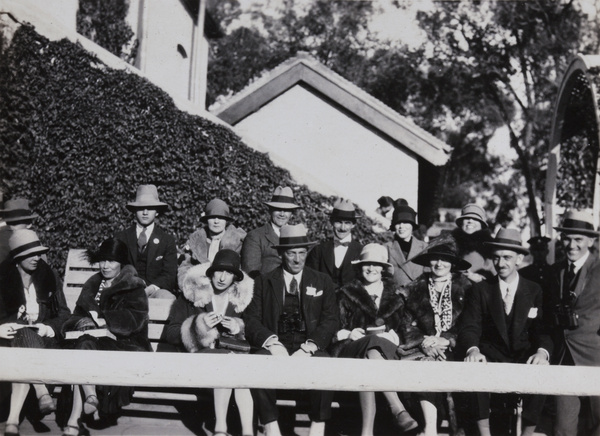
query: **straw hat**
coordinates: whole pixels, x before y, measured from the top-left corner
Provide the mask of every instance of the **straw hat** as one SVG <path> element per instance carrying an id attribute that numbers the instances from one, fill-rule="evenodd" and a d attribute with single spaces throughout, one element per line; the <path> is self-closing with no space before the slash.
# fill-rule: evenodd
<path id="1" fill-rule="evenodd" d="M 147 185 L 142 185 L 138 186 L 136 193 L 136 197 L 135 201 L 127 204 L 127 210 L 134 211 L 145 208 L 160 210 L 164 210 L 168 209 L 168 205 L 166 203 L 159 201 L 157 189 L 155 185 L 149 184 Z"/>
<path id="2" fill-rule="evenodd" d="M 272 247 L 276 249 L 284 249 L 308 247 L 315 245 L 318 242 L 309 241 L 306 227 L 302 224 L 298 224 L 296 225 L 284 225 L 280 231 L 279 244 Z"/>
<path id="3" fill-rule="evenodd" d="M 357 214 L 353 204 L 350 200 L 344 199 L 339 199 L 335 202 L 333 210 L 330 216 L 330 221 L 341 220 L 347 220 L 355 222 L 360 216 Z"/>
<path id="4" fill-rule="evenodd" d="M 291 210 L 300 208 L 300 206 L 296 205 L 292 189 L 289 187 L 284 187 L 278 186 L 274 191 L 271 199 L 269 202 L 265 202 L 265 204 L 272 208 L 277 209 L 289 209 Z"/>
<path id="5" fill-rule="evenodd" d="M 597 237 L 600 233 L 594 229 L 593 218 L 591 214 L 585 211 L 579 210 L 574 210 L 566 213 L 563 217 L 562 226 L 553 228 L 565 234 L 579 234 L 591 237 Z"/>
<path id="6" fill-rule="evenodd" d="M 14 198 L 16 199 L 7 200 L 4 205 L 5 207 L 1 211 L 1 215 L 4 219 L 7 224 L 15 223 L 20 222 L 32 221 L 39 216 L 31 211 L 29 205 L 29 200 L 22 198 Z"/>
<path id="7" fill-rule="evenodd" d="M 393 272 L 393 267 L 388 261 L 388 252 L 387 248 L 382 245 L 375 243 L 370 243 L 365 245 L 362 250 L 358 259 L 350 262 L 352 265 L 359 266 L 365 264 L 375 264 L 380 265 L 386 268 L 391 275 Z"/>
<path id="8" fill-rule="evenodd" d="M 18 230 L 14 230 L 11 235 L 8 242 L 11 257 L 15 260 L 23 259 L 35 255 L 40 255 L 48 252 L 49 248 L 42 245 L 37 235 L 34 231 L 27 229 L 20 229 Z"/>
<path id="9" fill-rule="evenodd" d="M 243 279 L 243 274 L 240 268 L 241 261 L 238 253 L 229 249 L 224 249 L 217 252 L 211 266 L 206 270 L 206 276 L 212 278 L 215 271 L 228 271 L 234 274 L 237 280 L 240 281 Z"/>
<path id="10" fill-rule="evenodd" d="M 211 218 L 221 218 L 230 221 L 234 221 L 230 214 L 229 206 L 221 199 L 215 198 L 208 203 L 205 208 L 204 215 L 200 219 L 200 221 L 205 222 Z"/>
<path id="11" fill-rule="evenodd" d="M 492 242 L 484 242 L 484 244 L 493 248 L 494 249 L 502 249 L 511 250 L 523 254 L 528 254 L 529 250 L 522 245 L 521 235 L 519 231 L 515 229 L 510 229 L 500 228 Z"/>

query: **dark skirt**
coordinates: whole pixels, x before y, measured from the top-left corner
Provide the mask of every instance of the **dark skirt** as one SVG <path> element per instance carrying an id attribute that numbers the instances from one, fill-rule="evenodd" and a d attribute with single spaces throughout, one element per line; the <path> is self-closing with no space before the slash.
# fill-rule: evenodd
<path id="1" fill-rule="evenodd" d="M 383 357 L 387 360 L 399 360 L 396 352 L 397 346 L 389 340 L 376 335 L 368 335 L 357 340 L 348 342 L 343 345 L 337 357 L 348 358 L 365 358 L 369 350 L 374 349 L 380 352 Z"/>

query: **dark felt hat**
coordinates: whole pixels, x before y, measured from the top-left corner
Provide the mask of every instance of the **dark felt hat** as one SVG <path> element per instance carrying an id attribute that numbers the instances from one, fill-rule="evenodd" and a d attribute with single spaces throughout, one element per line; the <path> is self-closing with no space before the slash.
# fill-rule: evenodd
<path id="1" fill-rule="evenodd" d="M 547 246 L 551 239 L 547 237 L 543 236 L 534 236 L 527 241 L 530 246 L 530 248 L 535 247 L 543 247 Z"/>
<path id="2" fill-rule="evenodd" d="M 458 251 L 456 245 L 448 242 L 444 243 L 436 244 L 427 249 L 426 251 L 416 256 L 412 260 L 412 262 L 423 266 L 430 267 L 430 261 L 440 259 L 450 262 L 453 266 L 455 270 L 464 271 L 468 270 L 471 266 L 470 263 L 458 256 Z"/>
<path id="3" fill-rule="evenodd" d="M 205 208 L 204 215 L 199 219 L 203 222 L 206 222 L 210 218 L 221 218 L 230 221 L 234 221 L 230 214 L 229 206 L 221 199 L 215 198 L 208 203 Z"/>
<path id="4" fill-rule="evenodd" d="M 222 249 L 216 254 L 211 266 L 207 269 L 206 273 L 207 277 L 212 277 L 215 271 L 228 271 L 234 274 L 237 280 L 240 281 L 243 279 L 243 274 L 240 268 L 241 261 L 238 253 L 233 250 L 227 249 Z"/>
<path id="5" fill-rule="evenodd" d="M 417 212 L 408 205 L 402 205 L 395 208 L 393 213 L 391 225 L 391 230 L 394 230 L 395 225 L 401 223 L 409 223 L 413 225 L 413 228 L 417 226 L 416 218 Z"/>
<path id="6" fill-rule="evenodd" d="M 91 265 L 103 261 L 115 261 L 123 265 L 129 264 L 128 255 L 128 249 L 126 244 L 122 241 L 116 238 L 109 238 L 100 245 L 98 249 L 87 249 L 84 255 Z"/>

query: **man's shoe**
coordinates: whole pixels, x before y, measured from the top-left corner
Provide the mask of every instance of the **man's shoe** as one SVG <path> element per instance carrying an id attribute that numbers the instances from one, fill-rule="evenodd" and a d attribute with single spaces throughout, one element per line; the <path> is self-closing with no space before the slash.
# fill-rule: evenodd
<path id="1" fill-rule="evenodd" d="M 395 422 L 400 431 L 405 432 L 412 430 L 418 427 L 418 423 L 414 420 L 406 410 L 399 412 L 395 417 Z"/>

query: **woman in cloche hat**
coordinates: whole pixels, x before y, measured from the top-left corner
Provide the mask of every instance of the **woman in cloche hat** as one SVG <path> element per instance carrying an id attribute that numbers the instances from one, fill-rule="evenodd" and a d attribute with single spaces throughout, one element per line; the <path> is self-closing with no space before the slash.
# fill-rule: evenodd
<path id="1" fill-rule="evenodd" d="M 145 292 L 145 282 L 138 276 L 134 267 L 128 263 L 128 250 L 125 243 L 115 238 L 109 238 L 102 243 L 98 249 L 87 250 L 86 255 L 90 264 L 98 264 L 99 272 L 91 276 L 84 284 L 77 300 L 73 314 L 62 327 L 63 332 L 85 332 L 77 338 L 66 342 L 65 348 L 94 350 L 153 351 L 148 340 L 148 299 Z M 87 432 L 81 420 L 83 414 L 89 417 L 97 411 L 100 415 L 100 422 L 89 422 L 90 427 L 102 428 L 115 425 L 121 407 L 129 404 L 133 392 L 133 388 L 118 386 L 73 385 L 72 408 L 66 405 L 70 402 L 65 400 L 65 407 L 70 416 L 58 415 L 56 420 L 63 428 L 63 436 L 73 436 Z M 103 337 L 95 337 L 84 333 L 89 329 L 105 329 L 106 333 Z M 59 401 L 68 399 L 61 396 Z"/>
<path id="2" fill-rule="evenodd" d="M 62 323 L 67 319 L 70 313 L 62 289 L 62 285 L 57 273 L 40 257 L 49 250 L 42 245 L 34 231 L 27 229 L 13 230 L 9 241 L 10 255 L 0 266 L 0 346 L 5 347 L 36 348 L 58 348 Z M 0 403 L 10 395 L 10 412 L 6 420 L 5 435 L 13 436 L 19 434 L 20 414 L 31 385 L 27 383 L 12 383 L 12 392 L 0 388 Z M 39 410 L 43 416 L 55 411 L 55 406 L 47 388 L 44 384 L 33 384 L 38 401 Z"/>
<path id="3" fill-rule="evenodd" d="M 240 255 L 233 250 L 223 249 L 217 253 L 212 264 L 208 262 L 191 267 L 187 272 L 181 286 L 182 294 L 176 300 L 172 308 L 165 328 L 167 341 L 180 351 L 196 353 L 217 353 L 248 352 L 250 347 L 245 340 L 245 329 L 241 315 L 252 299 L 254 282 L 249 276 L 240 269 Z M 253 402 L 249 389 L 235 389 L 235 397 L 239 412 L 243 435 L 253 435 Z M 220 436 L 227 436 L 227 412 L 232 389 L 214 389 L 214 404 L 216 419 L 214 434 Z"/>
<path id="4" fill-rule="evenodd" d="M 422 356 L 414 360 L 453 360 L 453 353 L 458 333 L 458 322 L 464 307 L 466 294 L 472 283 L 462 273 L 470 268 L 471 264 L 459 257 L 456 243 L 452 237 L 445 237 L 431 242 L 426 251 L 415 257 L 413 261 L 429 270 L 414 281 L 400 289 L 406 299 L 405 312 L 401 329 L 405 344 L 400 346 L 408 354 L 411 350 Z M 438 393 L 418 393 L 414 395 L 420 401 L 424 419 L 424 434 L 428 436 L 437 434 L 437 407 L 443 407 L 442 401 L 445 396 Z"/>
<path id="5" fill-rule="evenodd" d="M 178 280 L 179 288 L 181 289 L 185 274 L 192 266 L 208 262 L 212 262 L 218 251 L 224 249 L 230 249 L 240 254 L 243 242 L 246 236 L 246 232 L 242 229 L 237 227 L 233 224 L 234 218 L 231 216 L 230 209 L 226 202 L 218 198 L 214 198 L 208 202 L 200 219 L 204 226 L 197 229 L 190 235 L 183 249 L 185 257 L 178 269 Z"/>
<path id="6" fill-rule="evenodd" d="M 398 360 L 396 351 L 399 344 L 397 332 L 400 328 L 405 298 L 399 294 L 392 278 L 393 268 L 389 262 L 387 249 L 382 245 L 371 243 L 363 247 L 359 259 L 352 262 L 357 270 L 356 274 L 357 278 L 352 282 L 343 286 L 337 291 L 341 329 L 336 335 L 331 353 L 336 357 Z M 395 421 L 400 431 L 408 431 L 417 427 L 417 423 L 405 409 L 396 392 L 383 392 L 395 417 Z M 373 435 L 376 406 L 375 396 L 373 392 L 359 392 L 362 416 L 362 435 Z"/>

